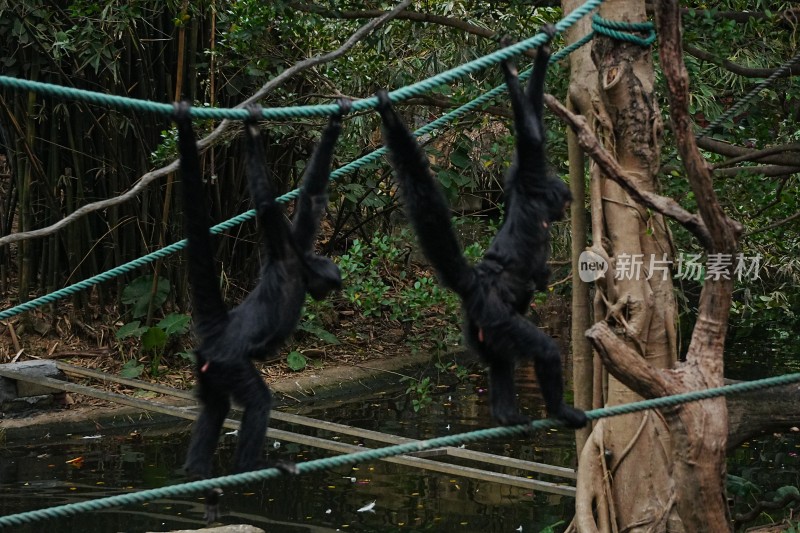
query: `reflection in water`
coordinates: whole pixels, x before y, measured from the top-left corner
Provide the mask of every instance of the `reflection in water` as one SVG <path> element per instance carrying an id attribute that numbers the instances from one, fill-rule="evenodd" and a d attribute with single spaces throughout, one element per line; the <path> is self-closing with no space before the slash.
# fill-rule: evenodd
<path id="1" fill-rule="evenodd" d="M 573 499 L 492 483 L 449 476 L 384 462 L 358 464 L 294 478 L 283 478 L 226 489 L 221 505 L 223 523 L 251 523 L 271 532 L 322 531 L 407 531 L 512 532 L 522 526 L 522 532 L 536 532 L 572 515 Z M 8 442 L 0 455 L 0 514 L 7 514 L 186 481 L 179 469 L 188 441 L 188 424 L 143 428 L 138 436 L 116 435 L 101 429 L 101 439 L 83 439 L 79 436 L 45 438 L 46 428 L 36 442 Z M 442 374 L 443 382 L 432 390 L 430 406 L 415 414 L 403 386 L 387 392 L 367 394 L 334 403 L 305 405 L 285 411 L 377 431 L 420 439 L 477 429 L 490 424 L 486 386 L 482 374 L 459 383 Z M 15 531 L 163 531 L 204 526 L 202 498 L 196 495 L 31 524 Z M 470 444 L 468 448 L 517 458 L 571 467 L 574 457 L 572 433 L 552 431 L 524 438 Z M 327 456 L 326 452 L 268 438 L 269 457 L 300 462 Z M 544 411 L 529 373 L 520 384 L 520 399 L 524 410 L 537 419 Z M 377 446 L 374 442 L 278 423 L 276 427 L 354 444 Z M 217 471 L 222 473 L 230 465 L 236 436 L 222 436 Z M 539 476 L 546 481 L 561 482 L 565 480 Z M 374 501 L 374 509 L 358 511 Z M 79 456 L 83 460 L 66 464 Z M 514 475 L 519 472 L 497 469 Z"/>

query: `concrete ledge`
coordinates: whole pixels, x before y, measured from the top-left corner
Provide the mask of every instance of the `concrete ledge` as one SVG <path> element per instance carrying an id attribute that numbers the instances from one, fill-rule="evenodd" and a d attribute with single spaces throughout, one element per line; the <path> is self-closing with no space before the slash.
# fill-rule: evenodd
<path id="1" fill-rule="evenodd" d="M 42 386 L 32 382 L 20 381 L 0 377 L 0 404 L 19 398 L 24 398 L 47 395 L 60 392 L 50 387 Z M 57 368 L 55 360 L 32 360 L 1 365 L 5 369 L 24 374 L 33 378 L 46 377 L 66 381 L 67 379 L 64 373 Z"/>

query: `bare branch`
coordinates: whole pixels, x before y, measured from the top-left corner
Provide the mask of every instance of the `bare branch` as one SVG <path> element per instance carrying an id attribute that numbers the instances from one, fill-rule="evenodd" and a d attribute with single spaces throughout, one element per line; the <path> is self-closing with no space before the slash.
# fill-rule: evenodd
<path id="1" fill-rule="evenodd" d="M 396 16 L 410 4 L 412 0 L 403 0 L 396 8 L 362 26 L 347 41 L 334 51 L 307 59 L 293 65 L 265 84 L 254 94 L 234 107 L 241 108 L 261 99 L 294 75 L 318 65 L 329 62 L 342 56 L 362 39 L 379 27 Z M 78 219 L 90 213 L 123 203 L 135 197 L 154 180 L 178 170 L 180 163 L 176 160 L 166 166 L 143 175 L 130 190 L 116 197 L 84 205 L 57 222 L 47 227 L 25 232 L 16 233 L 0 238 L 0 246 L 23 240 L 42 237 L 52 234 Z M 198 147 L 201 153 L 210 147 L 231 125 L 231 121 L 226 119 L 221 122 L 211 133 L 198 142 Z"/>
<path id="2" fill-rule="evenodd" d="M 750 236 L 754 234 L 770 230 L 778 227 L 788 223 L 800 217 L 800 211 L 786 218 L 776 222 L 755 230 L 749 232 L 744 235 L 746 236 Z"/>
<path id="3" fill-rule="evenodd" d="M 436 24 L 461 30 L 467 33 L 493 40 L 497 38 L 497 33 L 492 30 L 460 19 L 415 11 L 408 10 L 400 14 L 397 18 L 411 21 Z M 303 12 L 314 13 L 330 18 L 353 19 L 371 18 L 382 15 L 384 11 L 375 9 L 371 10 L 345 11 L 327 9 L 321 6 L 307 4 L 302 2 L 290 2 L 289 7 Z M 523 54 L 533 58 L 537 54 L 532 50 L 527 50 Z M 537 2 L 541 4 L 549 4 L 558 5 L 558 2 Z"/>
<path id="4" fill-rule="evenodd" d="M 682 207 L 673 199 L 648 191 L 640 190 L 619 164 L 608 151 L 603 148 L 586 123 L 584 118 L 571 112 L 551 95 L 547 94 L 544 99 L 548 107 L 575 131 L 580 145 L 602 170 L 605 175 L 617 183 L 635 200 L 639 203 L 679 222 L 691 232 L 705 245 L 710 242 L 710 237 L 703 221 L 696 215 L 689 212 Z"/>
<path id="5" fill-rule="evenodd" d="M 687 53 L 699 59 L 712 63 L 740 76 L 752 78 L 768 78 L 779 70 L 780 67 L 769 68 L 746 67 L 726 59 L 722 59 L 708 52 L 689 45 L 685 45 L 685 49 Z M 800 64 L 795 64 L 777 77 L 788 77 L 795 76 L 800 74 Z"/>
<path id="6" fill-rule="evenodd" d="M 769 156 L 777 154 L 782 154 L 788 152 L 800 152 L 800 143 L 791 143 L 789 144 L 770 147 L 760 150 L 748 151 L 748 153 L 737 156 L 715 165 L 714 166 L 715 169 L 728 166 L 747 161 L 759 161 Z M 800 166 L 800 158 L 791 158 L 792 162 L 785 162 L 782 160 L 778 162 L 774 160 L 768 162 L 786 165 L 790 165 L 795 164 Z"/>
<path id="7" fill-rule="evenodd" d="M 733 158 L 744 158 L 740 161 L 753 161 L 757 160 L 766 163 L 780 165 L 790 165 L 800 166 L 800 154 L 795 155 L 795 148 L 797 144 L 789 144 L 773 147 L 763 150 L 756 150 L 742 146 L 732 144 L 722 140 L 709 137 L 697 138 L 697 145 L 704 150 L 717 154 Z M 775 149 L 775 155 L 771 154 L 759 155 L 762 151 Z M 758 155 L 757 159 L 752 159 L 752 155 Z"/>
<path id="8" fill-rule="evenodd" d="M 789 175 L 800 172 L 800 166 L 766 165 L 761 166 L 738 167 L 715 170 L 714 173 L 715 177 L 730 177 L 735 176 L 742 172 L 752 174 L 757 174 L 769 177 Z"/>

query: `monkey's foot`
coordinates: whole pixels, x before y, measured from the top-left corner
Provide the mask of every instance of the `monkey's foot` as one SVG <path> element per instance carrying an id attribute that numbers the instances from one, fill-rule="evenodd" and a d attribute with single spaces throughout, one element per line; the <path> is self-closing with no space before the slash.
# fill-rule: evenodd
<path id="1" fill-rule="evenodd" d="M 376 92 L 376 96 L 378 100 L 378 106 L 375 108 L 380 112 L 391 108 L 391 102 L 389 98 L 388 93 L 385 89 L 380 89 Z"/>
<path id="2" fill-rule="evenodd" d="M 213 488 L 206 493 L 205 500 L 205 513 L 204 518 L 206 521 L 207 525 L 217 521 L 219 518 L 219 502 L 220 498 L 223 494 L 223 490 L 220 488 Z"/>
<path id="3" fill-rule="evenodd" d="M 296 464 L 294 462 L 283 460 L 276 460 L 272 466 L 285 474 L 295 475 L 300 474 Z"/>
<path id="4" fill-rule="evenodd" d="M 348 98 L 341 97 L 336 100 L 336 104 L 340 107 L 339 116 L 341 116 L 349 113 L 352 107 L 352 101 Z"/>
<path id="5" fill-rule="evenodd" d="M 547 40 L 542 44 L 538 50 L 537 54 L 544 54 L 544 57 L 549 60 L 551 53 L 550 43 L 552 39 L 556 33 L 556 29 L 554 25 L 550 24 L 547 24 L 542 27 L 542 31 L 548 36 Z"/>
<path id="6" fill-rule="evenodd" d="M 562 404 L 557 412 L 553 413 L 552 416 L 563 422 L 566 426 L 572 429 L 579 429 L 584 427 L 588 424 L 588 419 L 584 411 L 575 408 L 565 404 Z"/>
<path id="7" fill-rule="evenodd" d="M 497 421 L 499 425 L 506 426 L 525 424 L 530 423 L 531 418 L 521 413 L 516 408 L 510 408 L 506 409 L 492 409 L 492 417 Z"/>
<path id="8" fill-rule="evenodd" d="M 384 126 L 384 130 L 390 132 L 397 132 L 400 127 L 401 129 L 400 120 L 393 108 L 387 92 L 385 89 L 381 89 L 376 92 L 376 96 L 378 100 L 378 105 L 376 109 L 381 116 Z"/>

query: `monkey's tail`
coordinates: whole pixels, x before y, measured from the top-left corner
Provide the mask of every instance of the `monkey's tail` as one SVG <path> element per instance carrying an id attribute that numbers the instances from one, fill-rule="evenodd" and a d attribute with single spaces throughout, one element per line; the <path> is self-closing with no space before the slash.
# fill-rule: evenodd
<path id="1" fill-rule="evenodd" d="M 464 258 L 461 248 L 450 221 L 450 208 L 430 169 L 427 157 L 413 136 L 392 107 L 385 90 L 377 93 L 379 101 L 378 109 L 383 121 L 384 138 L 390 153 L 390 160 L 394 168 L 405 202 L 405 207 L 423 251 L 436 270 L 443 284 L 463 297 L 472 285 L 473 269 Z"/>

